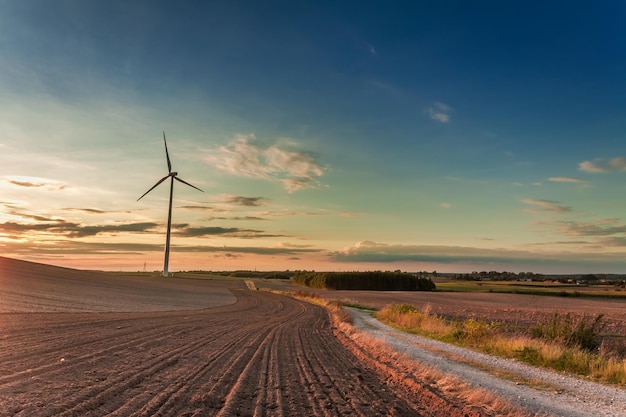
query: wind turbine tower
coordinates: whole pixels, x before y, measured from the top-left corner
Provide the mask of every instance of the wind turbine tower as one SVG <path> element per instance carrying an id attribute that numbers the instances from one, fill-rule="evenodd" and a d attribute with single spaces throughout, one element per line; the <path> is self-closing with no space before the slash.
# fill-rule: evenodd
<path id="1" fill-rule="evenodd" d="M 163 137 L 165 148 L 168 170 L 169 173 L 161 179 L 152 187 L 140 197 L 137 201 L 141 200 L 146 195 L 168 178 L 170 178 L 170 186 L 169 203 L 168 218 L 165 249 L 164 258 L 163 276 L 168 278 L 168 271 L 170 247 L 171 226 L 174 180 L 178 181 L 202 192 L 202 190 L 185 181 L 178 177 L 178 172 L 172 171 L 172 167 L 167 147 L 165 134 L 163 131 Z"/>

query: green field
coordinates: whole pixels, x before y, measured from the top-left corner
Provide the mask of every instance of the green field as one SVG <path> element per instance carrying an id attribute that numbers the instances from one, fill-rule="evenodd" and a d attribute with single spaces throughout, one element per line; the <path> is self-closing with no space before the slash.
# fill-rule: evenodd
<path id="1" fill-rule="evenodd" d="M 612 285 L 584 285 L 542 282 L 497 281 L 463 281 L 436 279 L 435 282 L 437 287 L 436 291 L 443 292 L 481 292 L 504 293 L 526 294 L 537 295 L 570 296 L 603 297 L 616 298 L 626 298 L 626 290 Z"/>

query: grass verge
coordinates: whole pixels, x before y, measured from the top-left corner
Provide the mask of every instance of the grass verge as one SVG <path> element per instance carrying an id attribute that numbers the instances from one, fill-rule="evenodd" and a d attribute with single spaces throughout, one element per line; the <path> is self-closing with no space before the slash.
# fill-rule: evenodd
<path id="1" fill-rule="evenodd" d="M 383 322 L 400 330 L 421 335 L 457 345 L 476 349 L 491 354 L 520 360 L 530 364 L 590 377 L 596 381 L 621 385 L 626 384 L 626 360 L 611 357 L 603 354 L 596 341 L 596 333 L 601 316 L 589 323 L 582 319 L 575 319 L 569 315 L 561 316 L 555 314 L 551 320 L 546 323 L 539 323 L 533 327 L 528 335 L 507 332 L 499 323 L 488 323 L 472 317 L 462 321 L 450 321 L 432 313 L 427 305 L 422 311 L 409 304 L 391 304 L 378 311 L 375 316 Z"/>

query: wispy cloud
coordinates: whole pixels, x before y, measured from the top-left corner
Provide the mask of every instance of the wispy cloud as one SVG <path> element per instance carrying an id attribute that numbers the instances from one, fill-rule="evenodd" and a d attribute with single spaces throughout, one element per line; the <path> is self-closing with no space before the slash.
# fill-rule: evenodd
<path id="1" fill-rule="evenodd" d="M 431 119 L 438 121 L 442 123 L 448 123 L 450 120 L 451 107 L 441 102 L 436 102 L 428 109 L 428 113 Z"/>
<path id="2" fill-rule="evenodd" d="M 533 209 L 529 209 L 529 211 L 537 211 L 562 212 L 568 212 L 572 210 L 571 207 L 565 206 L 556 201 L 539 199 L 525 199 L 521 201 L 526 204 L 530 205 L 534 207 Z"/>
<path id="3" fill-rule="evenodd" d="M 246 229 L 235 227 L 221 227 L 217 226 L 205 227 L 192 227 L 187 224 L 181 224 L 176 227 L 173 233 L 179 236 L 186 237 L 201 237 L 218 236 L 244 239 L 278 237 L 285 237 L 285 235 L 275 234 L 271 234 L 261 230 Z"/>
<path id="4" fill-rule="evenodd" d="M 90 255 L 99 254 L 138 254 L 146 252 L 162 252 L 163 244 L 131 243 L 112 243 L 103 240 L 99 242 L 89 242 L 77 240 L 55 240 L 42 242 L 13 242 L 0 244 L 4 250 L 23 255 L 29 254 L 38 256 L 49 255 L 86 254 Z M 180 253 L 230 253 L 249 254 L 273 256 L 278 255 L 295 255 L 305 253 L 321 253 L 322 249 L 293 247 L 286 245 L 281 245 L 269 247 L 253 246 L 231 246 L 183 245 L 177 245 L 176 250 Z"/>
<path id="5" fill-rule="evenodd" d="M 181 236 L 190 237 L 215 236 L 227 236 L 236 237 L 240 235 L 244 235 L 248 237 L 253 235 L 257 235 L 262 232 L 255 230 L 235 228 L 213 227 L 189 227 L 186 225 L 174 233 Z"/>
<path id="6" fill-rule="evenodd" d="M 42 232 L 63 235 L 72 238 L 80 238 L 94 236 L 103 233 L 115 234 L 120 232 L 143 233 L 151 230 L 157 227 L 157 223 L 148 222 L 136 223 L 131 223 L 116 225 L 107 225 L 87 226 L 79 223 L 69 222 L 62 220 L 56 220 L 53 222 L 29 224 L 13 222 L 7 222 L 0 224 L 0 232 L 10 235 L 21 235 L 32 232 Z"/>
<path id="7" fill-rule="evenodd" d="M 440 206 L 441 207 L 445 209 L 448 209 L 452 207 L 451 203 L 443 202 L 445 203 L 441 203 Z"/>
<path id="8" fill-rule="evenodd" d="M 231 174 L 280 182 L 287 191 L 292 192 L 309 188 L 314 188 L 319 186 L 318 178 L 324 175 L 327 168 L 317 161 L 317 156 L 311 153 L 294 149 L 296 145 L 289 143 L 279 143 L 269 146 L 264 146 L 257 142 L 254 135 L 241 135 L 229 144 L 207 152 L 205 157 L 206 161 L 218 169 Z"/>
<path id="9" fill-rule="evenodd" d="M 61 210 L 72 212 L 80 212 L 88 214 L 104 214 L 111 213 L 110 211 L 106 211 L 98 209 L 88 208 L 65 208 Z"/>
<path id="10" fill-rule="evenodd" d="M 617 219 L 601 219 L 594 222 L 589 222 L 563 221 L 558 223 L 560 232 L 569 236 L 584 236 L 588 237 L 607 236 L 618 235 L 626 233 L 626 225 L 620 224 Z"/>
<path id="11" fill-rule="evenodd" d="M 377 56 L 377 52 L 374 46 L 366 42 L 366 45 L 369 52 L 372 56 Z"/>
<path id="12" fill-rule="evenodd" d="M 523 268 L 523 265 L 554 267 L 564 268 L 583 267 L 587 269 L 593 264 L 592 268 L 605 268 L 609 263 L 613 265 L 624 265 L 623 253 L 594 252 L 586 252 L 583 257 L 580 253 L 570 251 L 538 252 L 523 250 L 515 250 L 452 246 L 418 245 L 396 245 L 367 241 L 363 241 L 339 251 L 330 253 L 330 259 L 336 262 L 366 263 L 399 262 L 420 262 L 450 264 L 482 264 L 488 264 L 492 267 L 499 264 L 501 268 L 507 268 L 512 265 Z"/>
<path id="13" fill-rule="evenodd" d="M 261 217 L 253 216 L 235 216 L 231 217 L 219 216 L 221 217 L 215 216 L 211 216 L 209 217 L 203 218 L 200 220 L 205 221 L 213 221 L 217 220 L 224 221 L 266 221 L 267 219 Z"/>
<path id="14" fill-rule="evenodd" d="M 609 160 L 601 159 L 597 159 L 593 161 L 584 161 L 579 163 L 579 170 L 591 173 L 604 173 L 614 171 L 626 171 L 626 158 L 622 157 L 617 157 Z"/>
<path id="15" fill-rule="evenodd" d="M 7 176 L 3 179 L 8 183 L 15 186 L 29 188 L 44 188 L 48 190 L 64 190 L 69 187 L 65 184 L 54 180 L 43 178 L 24 176 Z"/>
<path id="16" fill-rule="evenodd" d="M 232 203 L 238 205 L 249 207 L 256 207 L 264 205 L 270 201 L 268 199 L 261 197 L 256 197 L 234 196 L 226 196 L 224 200 L 228 203 Z"/>
<path id="17" fill-rule="evenodd" d="M 216 208 L 211 206 L 199 205 L 180 205 L 182 206 L 177 206 L 178 208 L 187 210 L 203 212 L 220 213 L 231 212 L 234 210 L 220 208 Z"/>
<path id="18" fill-rule="evenodd" d="M 310 211 L 312 212 L 302 212 L 287 210 L 283 210 L 279 211 L 266 211 L 259 213 L 259 215 L 269 217 L 279 217 L 302 216 L 327 216 L 333 214 L 326 211 L 322 210 L 316 212 Z"/>
<path id="19" fill-rule="evenodd" d="M 466 247 L 439 246 L 417 245 L 393 245 L 371 241 L 361 241 L 352 246 L 330 254 L 332 260 L 343 262 L 394 262 L 405 261 L 428 262 L 453 262 L 466 261 L 469 259 L 479 260 L 493 259 L 495 251 Z"/>
<path id="20" fill-rule="evenodd" d="M 551 177 L 547 179 L 552 182 L 568 183 L 585 184 L 587 183 L 587 181 L 579 178 L 571 177 Z"/>

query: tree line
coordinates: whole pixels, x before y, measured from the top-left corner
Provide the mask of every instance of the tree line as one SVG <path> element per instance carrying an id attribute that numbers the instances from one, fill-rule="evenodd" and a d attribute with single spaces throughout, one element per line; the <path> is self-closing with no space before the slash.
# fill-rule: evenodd
<path id="1" fill-rule="evenodd" d="M 423 277 L 419 277 L 414 274 L 403 272 L 385 272 L 379 271 L 357 272 L 331 272 L 297 271 L 291 280 L 296 284 L 313 288 L 340 290 L 393 290 L 416 291 L 431 291 L 436 289 L 435 283 L 429 278 Z"/>

